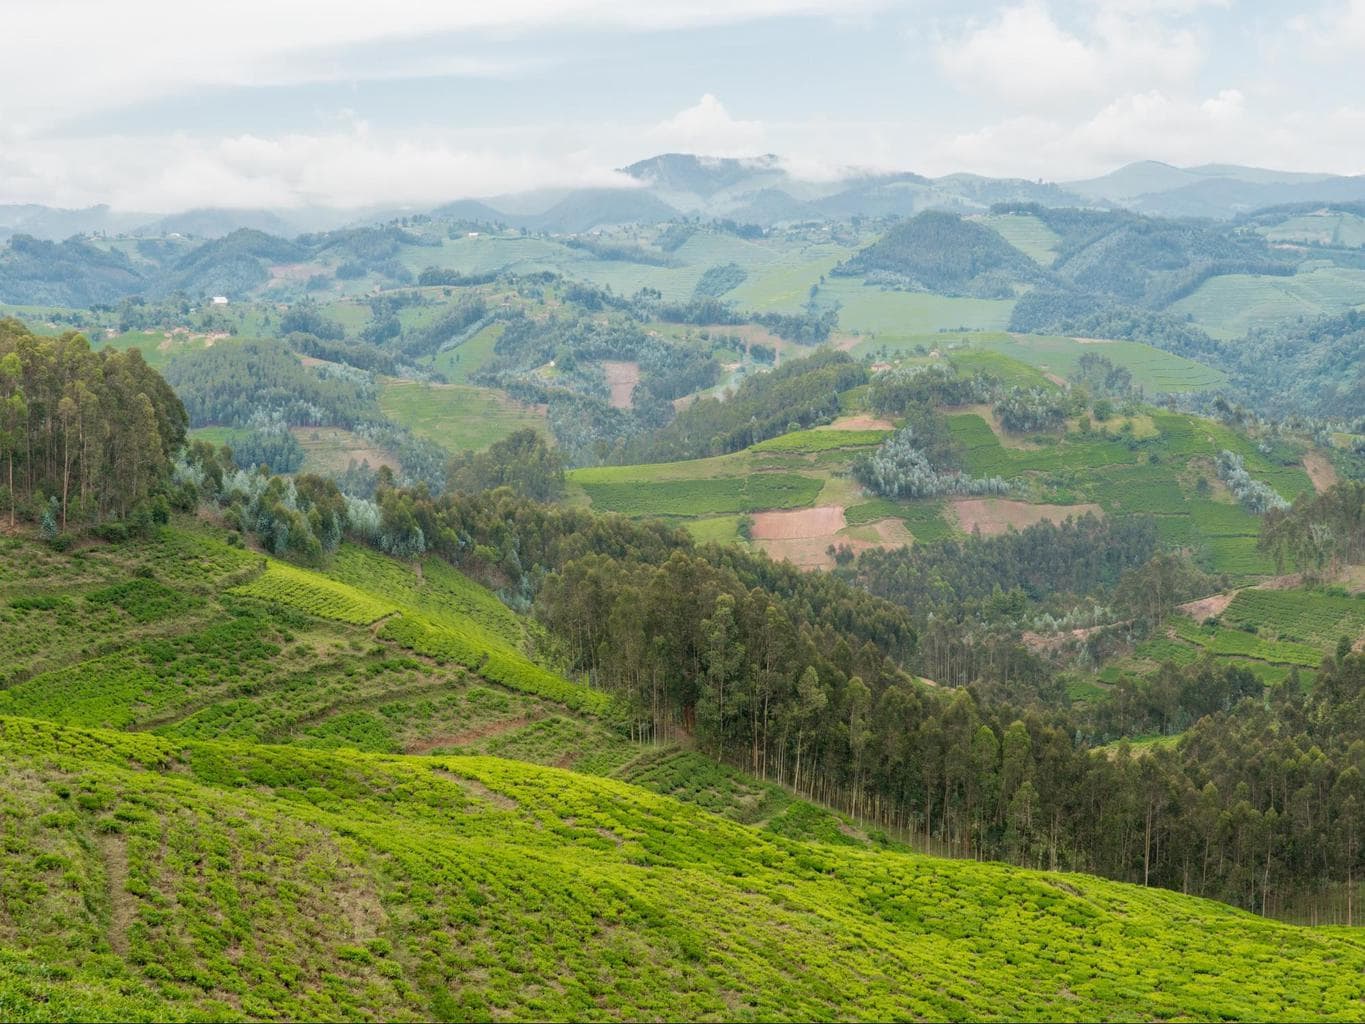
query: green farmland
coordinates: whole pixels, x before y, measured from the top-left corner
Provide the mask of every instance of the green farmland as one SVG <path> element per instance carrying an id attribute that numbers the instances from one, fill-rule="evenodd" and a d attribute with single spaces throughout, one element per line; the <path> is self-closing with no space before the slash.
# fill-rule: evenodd
<path id="1" fill-rule="evenodd" d="M 149 540 L 59 555 L 32 541 L 9 539 L 0 566 L 0 637 L 10 684 L 0 694 L 0 753 L 8 770 L 0 814 L 9 855 L 0 886 L 11 915 L 0 939 L 0 1003 L 12 1019 L 461 1018 L 809 1018 L 1353 1018 L 1360 1002 L 1365 952 L 1344 930 L 1297 928 L 1159 888 L 911 854 L 806 801 L 687 749 L 633 744 L 612 728 L 603 697 L 523 654 L 537 646 L 535 628 L 452 568 L 428 559 L 423 570 L 348 546 L 325 573 L 284 565 L 216 539 L 217 531 L 186 521 Z"/>
<path id="2" fill-rule="evenodd" d="M 544 429 L 544 416 L 535 409 L 517 402 L 498 390 L 455 384 L 440 385 L 388 378 L 382 382 L 379 399 L 380 409 L 394 421 L 453 453 L 468 449 L 480 450 L 520 429 L 529 428 Z"/>

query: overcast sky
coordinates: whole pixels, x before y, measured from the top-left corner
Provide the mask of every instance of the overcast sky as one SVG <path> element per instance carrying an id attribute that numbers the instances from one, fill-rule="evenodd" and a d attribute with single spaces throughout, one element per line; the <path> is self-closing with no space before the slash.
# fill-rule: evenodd
<path id="1" fill-rule="evenodd" d="M 849 165 L 940 174 L 956 171 L 1064 180 L 1101 174 L 1130 161 L 1223 162 L 1356 174 L 1365 166 L 1365 0 L 1308 0 L 1304 4 L 1234 0 L 838 0 L 388 0 L 384 3 L 343 0 L 0 0 L 0 201 L 81 206 L 104 201 L 122 209 L 162 212 L 201 206 L 420 204 L 538 187 L 613 183 L 615 168 L 665 150 L 733 156 L 776 152 L 804 175 L 830 175 Z"/>

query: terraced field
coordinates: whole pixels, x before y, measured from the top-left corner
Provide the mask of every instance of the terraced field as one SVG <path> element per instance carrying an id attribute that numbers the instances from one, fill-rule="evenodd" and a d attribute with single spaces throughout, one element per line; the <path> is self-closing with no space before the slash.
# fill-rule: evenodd
<path id="1" fill-rule="evenodd" d="M 1058 253 L 1061 239 L 1053 230 L 1036 217 L 1026 214 L 992 214 L 978 218 L 980 222 L 990 227 L 1002 236 L 1005 240 L 1044 267 L 1051 267 Z"/>
<path id="2" fill-rule="evenodd" d="M 1214 337 L 1229 339 L 1244 336 L 1249 329 L 1299 317 L 1335 313 L 1365 306 L 1365 271 L 1327 265 L 1305 270 L 1291 277 L 1248 275 L 1225 275 L 1211 278 L 1192 294 L 1173 305 L 1170 310 L 1179 315 L 1189 315 Z"/>
<path id="3" fill-rule="evenodd" d="M 1245 438 L 1218 423 L 1185 415 L 1154 411 L 1148 414 L 1157 435 L 1146 440 L 1098 433 L 1045 437 L 1030 447 L 1006 447 L 979 413 L 959 413 L 948 417 L 950 430 L 963 446 L 967 471 L 977 476 L 996 476 L 1024 481 L 1031 490 L 1030 500 L 1065 504 L 1095 501 L 1107 515 L 1154 514 L 1162 540 L 1193 549 L 1213 570 L 1241 578 L 1274 573 L 1274 561 L 1256 549 L 1260 520 L 1231 502 L 1200 496 L 1197 482 L 1202 476 L 1211 496 L 1217 479 L 1212 467 L 1217 454 L 1226 448 L 1242 455 L 1251 474 L 1271 485 L 1288 500 L 1312 486 L 1301 466 L 1273 463 Z"/>
<path id="4" fill-rule="evenodd" d="M 1354 1018 L 1364 997 L 1365 947 L 1344 932 L 1283 926 L 1208 901 L 1090 878 L 915 856 L 810 803 L 683 749 L 630 744 L 611 724 L 599 697 L 534 660 L 538 630 L 458 572 L 432 559 L 416 567 L 346 546 L 324 574 L 282 564 L 226 544 L 213 529 L 186 520 L 145 541 L 55 553 L 31 540 L 0 538 L 0 761 L 6 766 L 0 818 L 7 854 L 0 876 L 0 1003 L 9 1019 L 540 1019 L 740 1018 L 1102 1019 Z M 384 635 L 405 622 L 422 635 Z"/>

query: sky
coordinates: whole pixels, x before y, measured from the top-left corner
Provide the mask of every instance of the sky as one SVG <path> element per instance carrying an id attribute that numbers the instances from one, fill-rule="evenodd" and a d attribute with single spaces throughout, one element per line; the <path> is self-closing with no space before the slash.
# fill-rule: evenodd
<path id="1" fill-rule="evenodd" d="M 664 151 L 735 157 L 777 153 L 798 176 L 829 179 L 854 168 L 1071 180 L 1104 174 L 1128 162 L 1225 163 L 1347 174 L 1365 173 L 1365 0 L 1010 0 L 390 0 L 383 4 L 333 0 L 0 0 L 0 201 L 157 212 L 203 207 L 413 206 L 534 189 L 628 184 L 617 168 Z"/>

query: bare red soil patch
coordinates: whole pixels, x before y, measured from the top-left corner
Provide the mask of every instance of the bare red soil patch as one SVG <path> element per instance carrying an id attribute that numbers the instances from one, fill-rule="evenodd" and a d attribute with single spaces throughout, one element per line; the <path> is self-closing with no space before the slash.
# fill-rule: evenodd
<path id="1" fill-rule="evenodd" d="M 826 549 L 836 541 L 836 534 L 846 526 L 844 508 L 837 506 L 827 506 L 810 509 L 758 513 L 753 515 L 751 539 L 776 560 L 785 560 L 803 569 L 827 568 L 833 562 Z"/>
<path id="2" fill-rule="evenodd" d="M 1215 595 L 1178 606 L 1178 610 L 1199 622 L 1221 615 L 1236 595 L 1236 590 L 1228 593 Z"/>
<path id="3" fill-rule="evenodd" d="M 776 560 L 785 560 L 802 569 L 830 568 L 834 561 L 829 552 L 830 546 L 848 546 L 856 552 L 864 549 L 900 547 L 913 543 L 913 538 L 901 520 L 893 518 L 884 519 L 857 529 L 864 536 L 849 536 L 843 532 L 847 527 L 843 508 L 839 506 L 824 506 L 811 509 L 758 513 L 754 515 L 750 537 L 753 542 Z"/>
<path id="4" fill-rule="evenodd" d="M 1045 520 L 1060 523 L 1069 517 L 1078 517 L 1089 512 L 1101 517 L 1102 511 L 1098 505 L 1091 503 L 1072 505 L 1033 504 L 1016 500 L 997 498 L 954 498 L 949 505 L 963 532 L 971 533 L 978 528 L 983 535 L 997 535 L 1005 533 L 1011 527 L 1021 529 Z"/>
<path id="5" fill-rule="evenodd" d="M 890 420 L 869 415 L 851 415 L 838 418 L 823 429 L 850 431 L 881 429 L 889 430 L 894 428 L 894 423 Z"/>

